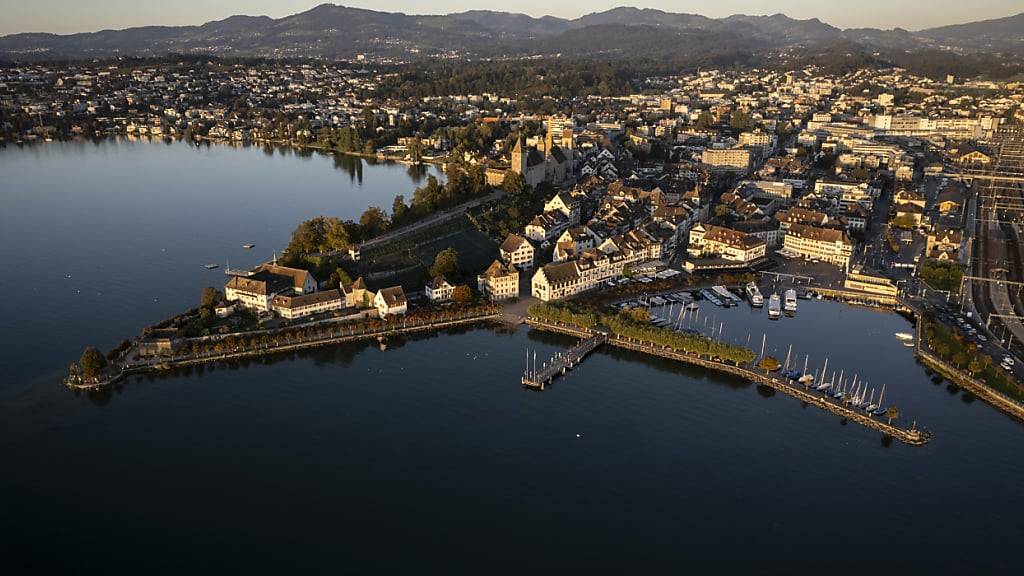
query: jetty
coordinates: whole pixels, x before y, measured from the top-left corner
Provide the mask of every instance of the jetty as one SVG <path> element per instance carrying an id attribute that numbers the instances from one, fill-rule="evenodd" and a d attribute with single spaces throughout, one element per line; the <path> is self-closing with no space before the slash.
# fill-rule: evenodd
<path id="1" fill-rule="evenodd" d="M 759 369 L 742 365 L 737 365 L 692 353 L 682 352 L 676 350 L 618 336 L 602 334 L 604 342 L 617 347 L 677 361 L 736 376 L 760 385 L 768 387 L 868 428 L 878 431 L 903 443 L 916 446 L 925 445 L 931 438 L 931 434 L 916 427 L 905 428 L 872 417 L 865 413 L 826 396 L 814 394 L 799 384 L 795 384 Z M 595 335 L 583 328 L 530 318 L 526 324 L 538 329 L 580 337 L 588 340 Z"/>
<path id="2" fill-rule="evenodd" d="M 522 378 L 522 384 L 528 387 L 542 390 L 558 376 L 566 373 L 579 364 L 584 358 L 603 344 L 607 339 L 607 334 L 599 332 L 585 338 L 566 352 L 557 354 L 548 361 L 543 364 L 539 371 L 536 366 L 536 352 L 533 357 L 533 368 L 530 367 L 529 351 L 527 351 L 527 367 Z"/>

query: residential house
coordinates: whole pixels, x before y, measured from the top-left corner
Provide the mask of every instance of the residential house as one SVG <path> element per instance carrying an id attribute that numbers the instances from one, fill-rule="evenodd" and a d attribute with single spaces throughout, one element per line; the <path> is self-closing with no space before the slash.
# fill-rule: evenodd
<path id="1" fill-rule="evenodd" d="M 407 311 L 407 302 L 404 290 L 400 286 L 379 289 L 373 299 L 373 305 L 377 309 L 378 315 L 382 319 L 394 316 L 404 315 Z"/>
<path id="2" fill-rule="evenodd" d="M 509 234 L 499 248 L 499 251 L 501 259 L 522 270 L 532 268 L 534 264 L 535 250 L 531 242 L 525 238 L 516 234 Z"/>
<path id="3" fill-rule="evenodd" d="M 519 298 L 519 270 L 509 262 L 504 262 L 496 259 L 482 274 L 477 277 L 478 290 L 492 301 L 498 301 Z"/>
<path id="4" fill-rule="evenodd" d="M 455 286 L 448 281 L 445 277 L 439 275 L 433 278 L 425 287 L 424 291 L 428 300 L 432 302 L 446 302 L 451 300 Z"/>

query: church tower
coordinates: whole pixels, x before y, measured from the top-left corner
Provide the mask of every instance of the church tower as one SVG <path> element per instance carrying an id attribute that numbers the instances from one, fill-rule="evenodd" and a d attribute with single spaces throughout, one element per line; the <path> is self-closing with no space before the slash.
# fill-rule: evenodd
<path id="1" fill-rule="evenodd" d="M 527 154 L 522 137 L 521 136 L 517 139 L 516 143 L 511 152 L 511 169 L 515 172 L 525 176 L 527 165 Z"/>

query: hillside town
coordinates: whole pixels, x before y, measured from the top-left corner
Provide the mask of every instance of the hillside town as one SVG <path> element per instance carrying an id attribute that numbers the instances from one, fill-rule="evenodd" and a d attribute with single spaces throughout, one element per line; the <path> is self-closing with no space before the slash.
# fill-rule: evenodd
<path id="1" fill-rule="evenodd" d="M 960 286 L 922 281 L 922 275 L 953 275 L 958 283 L 968 262 L 973 195 L 970 174 L 985 172 L 997 162 L 999 134 L 1024 118 L 1024 85 L 952 77 L 939 82 L 897 69 L 864 69 L 836 76 L 816 69 L 713 71 L 639 79 L 637 93 L 610 96 L 553 94 L 540 98 L 494 93 L 401 98 L 389 69 L 321 64 L 192 61 L 79 63 L 58 68 L 39 64 L 0 68 L 0 132 L 6 145 L 74 138 L 134 138 L 302 149 L 445 167 L 450 180 L 480 179 L 457 201 L 396 205 L 392 214 L 382 214 L 325 268 L 323 258 L 290 254 L 287 263 L 269 262 L 253 270 L 230 271 L 219 315 L 240 308 L 290 321 L 371 311 L 380 319 L 399 317 L 418 301 L 439 305 L 475 297 L 496 302 L 565 300 L 634 283 L 683 278 L 695 283 L 724 274 L 766 273 L 775 278 L 813 278 L 820 288 L 888 299 L 933 290 L 949 294 Z M 439 273 L 389 277 L 366 253 L 399 239 L 416 244 L 435 226 L 452 225 L 449 217 L 464 216 L 491 242 L 491 257 Z M 399 220 L 398 209 L 417 211 L 419 230 Z"/>

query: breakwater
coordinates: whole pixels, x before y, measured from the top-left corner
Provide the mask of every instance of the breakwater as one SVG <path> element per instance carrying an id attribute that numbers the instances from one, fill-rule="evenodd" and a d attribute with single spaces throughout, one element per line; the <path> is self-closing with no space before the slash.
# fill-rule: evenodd
<path id="1" fill-rule="evenodd" d="M 844 405 L 828 397 L 815 394 L 785 380 L 759 370 L 700 356 L 693 353 L 686 353 L 612 335 L 605 340 L 607 344 L 621 348 L 673 360 L 732 375 L 766 386 L 871 429 L 876 430 L 908 445 L 922 445 L 930 441 L 931 435 L 915 427 L 905 428 L 873 418 L 867 414 Z M 585 338 L 592 336 L 589 330 L 576 327 L 529 318 L 526 324 L 538 329 Z"/>

